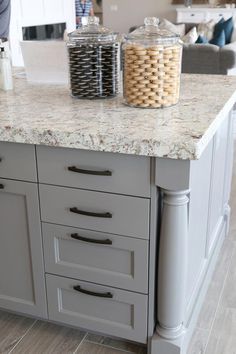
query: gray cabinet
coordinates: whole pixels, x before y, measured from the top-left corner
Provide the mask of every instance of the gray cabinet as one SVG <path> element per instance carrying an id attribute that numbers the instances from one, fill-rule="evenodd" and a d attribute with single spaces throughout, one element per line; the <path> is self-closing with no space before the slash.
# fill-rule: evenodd
<path id="1" fill-rule="evenodd" d="M 6 309 L 42 317 L 47 317 L 45 288 L 44 273 L 40 222 L 38 193 L 37 184 L 10 180 L 1 178 L 0 183 L 0 307 Z"/>
<path id="2" fill-rule="evenodd" d="M 92 152 L 70 149 L 38 147 L 0 142 L 0 308 L 51 320 L 143 343 L 147 342 L 149 283 L 149 244 L 151 206 L 150 187 L 150 177 L 151 167 L 149 158 L 107 153 Z"/>
<path id="3" fill-rule="evenodd" d="M 227 159 L 227 151 L 228 129 L 228 122 L 227 120 L 222 124 L 222 128 L 216 134 L 214 139 L 213 152 L 212 166 L 211 187 L 210 207 L 209 216 L 209 227 L 207 240 L 208 244 L 207 250 L 208 254 L 210 254 L 214 245 L 217 240 L 219 229 L 221 227 L 224 216 L 224 206 L 225 201 L 224 197 L 225 187 L 225 177 L 227 172 L 227 168 L 225 166 Z"/>
<path id="4" fill-rule="evenodd" d="M 40 199 L 44 252 L 48 309 L 49 319 L 109 335 L 115 336 L 143 343 L 147 342 L 148 302 L 149 292 L 149 234 L 151 206 L 150 191 L 150 177 L 151 167 L 149 158 L 125 155 L 57 148 L 52 148 L 40 146 L 36 148 L 37 154 Z"/>

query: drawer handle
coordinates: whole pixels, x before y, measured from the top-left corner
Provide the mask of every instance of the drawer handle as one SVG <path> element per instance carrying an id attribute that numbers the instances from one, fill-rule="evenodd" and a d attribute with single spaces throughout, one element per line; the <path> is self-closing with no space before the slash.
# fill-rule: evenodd
<path id="1" fill-rule="evenodd" d="M 108 212 L 104 213 L 100 213 L 90 212 L 77 209 L 79 208 L 73 207 L 71 209 L 70 207 L 70 212 L 75 213 L 81 215 L 93 217 L 106 218 L 112 218 L 112 214 Z"/>
<path id="2" fill-rule="evenodd" d="M 2 184 L 0 184 L 0 189 L 4 189 L 4 185 Z"/>
<path id="3" fill-rule="evenodd" d="M 82 169 L 78 168 L 75 166 L 71 166 L 67 168 L 69 169 L 67 170 L 74 172 L 82 174 L 94 175 L 101 176 L 112 176 L 112 172 L 108 170 L 102 171 L 98 171 Z"/>
<path id="4" fill-rule="evenodd" d="M 82 289 L 79 285 L 77 286 L 73 286 L 73 289 L 84 294 L 85 294 L 98 297 L 107 298 L 113 298 L 113 294 L 109 292 L 104 293 L 100 293 L 94 292 L 88 290 Z"/>
<path id="5" fill-rule="evenodd" d="M 70 234 L 71 238 L 81 241 L 91 243 L 106 245 L 112 245 L 112 241 L 109 239 L 100 240 L 94 239 L 89 238 L 78 235 L 80 234 L 74 233 L 76 234 Z"/>
<path id="6" fill-rule="evenodd" d="M 195 14 L 191 14 L 192 17 L 196 15 Z"/>

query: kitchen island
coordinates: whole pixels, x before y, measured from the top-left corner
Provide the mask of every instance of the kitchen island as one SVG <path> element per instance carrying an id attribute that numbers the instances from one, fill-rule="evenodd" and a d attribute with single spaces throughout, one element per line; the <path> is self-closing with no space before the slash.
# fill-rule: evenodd
<path id="1" fill-rule="evenodd" d="M 67 88 L 59 86 L 28 85 L 24 79 L 16 78 L 14 92 L 0 92 L 0 308 L 146 344 L 151 354 L 185 354 L 201 307 L 221 245 L 228 231 L 230 212 L 229 202 L 233 148 L 233 107 L 236 100 L 236 81 L 232 76 L 182 75 L 181 100 L 178 105 L 162 110 L 136 109 L 123 105 L 121 98 L 99 101 L 83 101 L 72 99 Z"/>

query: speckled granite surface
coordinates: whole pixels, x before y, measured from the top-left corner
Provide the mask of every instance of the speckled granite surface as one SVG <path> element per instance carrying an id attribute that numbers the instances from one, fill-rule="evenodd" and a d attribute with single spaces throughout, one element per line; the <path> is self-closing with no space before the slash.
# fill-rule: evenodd
<path id="1" fill-rule="evenodd" d="M 180 159 L 198 159 L 227 113 L 229 112 L 236 100 L 236 77 L 201 75 L 182 75 L 182 82 L 180 103 L 173 107 L 162 109 L 143 109 L 131 108 L 123 104 L 121 97 L 113 99 L 92 101 L 86 100 L 78 100 L 71 98 L 68 87 L 44 85 L 30 85 L 23 79 L 17 73 L 15 80 L 15 87 L 13 92 L 7 92 L 0 91 L 0 141 L 5 141 L 67 147 L 91 150 L 113 152 Z"/>

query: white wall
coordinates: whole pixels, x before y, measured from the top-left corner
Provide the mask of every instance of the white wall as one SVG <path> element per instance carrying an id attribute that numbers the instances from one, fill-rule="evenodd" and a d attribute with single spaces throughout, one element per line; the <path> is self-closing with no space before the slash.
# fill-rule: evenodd
<path id="1" fill-rule="evenodd" d="M 12 13 L 11 11 L 10 33 L 9 37 L 12 55 L 12 60 L 13 66 L 23 66 L 24 64 L 20 46 L 20 41 L 22 41 L 22 27 L 31 26 L 41 25 L 53 23 L 58 23 L 65 22 L 66 24 L 67 31 L 70 32 L 74 30 L 76 26 L 75 21 L 75 11 L 74 0 L 13 0 L 11 3 Z"/>
<path id="2" fill-rule="evenodd" d="M 149 16 L 165 17 L 170 20 L 175 21 L 175 8 L 171 4 L 171 0 L 103 0 L 103 21 L 104 25 L 122 33 L 127 32 L 131 26 L 135 25 L 139 25 L 143 24 L 144 17 Z"/>

